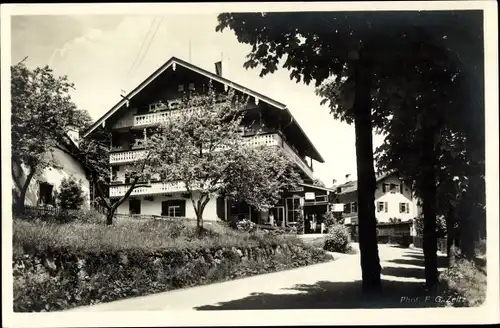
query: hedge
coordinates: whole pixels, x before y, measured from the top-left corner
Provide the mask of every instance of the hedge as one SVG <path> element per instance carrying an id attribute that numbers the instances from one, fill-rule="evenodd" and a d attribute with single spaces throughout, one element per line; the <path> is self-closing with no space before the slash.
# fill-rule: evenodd
<path id="1" fill-rule="evenodd" d="M 157 229 L 140 225 L 133 229 L 129 225 L 106 228 L 89 225 L 66 225 L 36 224 L 14 220 L 14 249 L 13 262 L 14 284 L 14 312 L 57 311 L 74 307 L 112 301 L 120 299 L 232 279 L 261 273 L 272 272 L 332 260 L 330 256 L 323 251 L 307 245 L 293 237 L 238 233 L 226 235 L 210 234 L 200 239 L 176 238 L 167 238 L 164 230 L 154 234 Z M 151 238 L 146 245 L 139 244 L 149 234 Z M 157 238 L 163 231 L 163 243 Z"/>

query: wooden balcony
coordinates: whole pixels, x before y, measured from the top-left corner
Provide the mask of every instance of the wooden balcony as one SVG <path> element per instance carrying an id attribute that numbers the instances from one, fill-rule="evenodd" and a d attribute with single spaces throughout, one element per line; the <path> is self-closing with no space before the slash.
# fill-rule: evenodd
<path id="1" fill-rule="evenodd" d="M 247 144 L 251 146 L 274 146 L 281 147 L 284 151 L 301 170 L 311 178 L 313 178 L 313 171 L 307 164 L 287 142 L 283 138 L 279 133 L 272 133 L 268 134 L 262 134 L 243 138 Z M 144 150 L 126 150 L 128 151 L 110 152 L 110 164 L 112 165 L 123 164 L 139 160 L 145 156 L 146 154 Z"/>
<path id="2" fill-rule="evenodd" d="M 182 192 L 187 190 L 182 182 L 153 182 L 150 184 L 146 184 L 142 185 L 134 190 L 130 195 L 143 195 L 160 194 L 176 192 Z M 109 189 L 109 195 L 111 198 L 115 197 L 122 197 L 127 191 L 130 185 L 119 185 L 115 186 L 111 185 Z"/>
<path id="3" fill-rule="evenodd" d="M 127 163 L 139 160 L 144 158 L 146 154 L 145 150 L 126 150 L 128 151 L 124 151 L 114 152 L 110 153 L 110 164 L 118 164 Z"/>
<path id="4" fill-rule="evenodd" d="M 163 122 L 167 121 L 180 115 L 183 111 L 194 112 L 201 109 L 200 107 L 194 107 L 187 109 L 179 109 L 183 102 L 179 99 L 174 99 L 169 101 L 166 103 L 155 103 L 149 105 L 149 113 L 134 115 L 133 122 L 133 127 L 143 127 L 157 124 Z M 219 103 L 225 101 L 225 97 L 219 96 L 216 102 Z"/>

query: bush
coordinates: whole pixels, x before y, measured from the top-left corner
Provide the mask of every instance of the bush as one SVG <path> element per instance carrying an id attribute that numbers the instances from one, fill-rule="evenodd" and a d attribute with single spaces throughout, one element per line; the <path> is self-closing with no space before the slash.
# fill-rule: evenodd
<path id="1" fill-rule="evenodd" d="M 247 219 L 243 219 L 243 220 L 238 221 L 236 225 L 239 231 L 250 232 L 254 231 L 256 228 L 256 224 L 251 221 Z"/>
<path id="2" fill-rule="evenodd" d="M 486 296 L 487 278 L 484 269 L 477 266 L 472 262 L 460 258 L 455 265 L 440 275 L 440 280 L 445 290 L 445 293 L 454 297 L 456 301 L 449 305 L 457 307 L 468 306 L 480 306 L 484 301 Z"/>
<path id="3" fill-rule="evenodd" d="M 207 226 L 210 233 L 200 239 L 193 237 L 196 230 L 196 223 L 189 223 L 182 228 L 179 222 L 166 222 L 158 220 L 149 220 L 145 222 L 122 221 L 111 227 L 78 223 L 63 224 L 37 223 L 15 220 L 13 240 L 14 312 L 55 311 L 79 306 L 99 303 L 203 284 L 323 262 L 333 259 L 323 251 L 307 246 L 295 236 L 274 236 L 270 234 L 238 232 L 230 229 L 221 234 L 217 233 L 217 229 L 222 232 L 223 226 L 213 225 L 214 230 Z"/>
<path id="4" fill-rule="evenodd" d="M 487 245 L 486 239 L 482 239 L 477 243 L 476 250 L 476 256 L 482 256 L 486 255 L 486 243 Z"/>
<path id="5" fill-rule="evenodd" d="M 64 178 L 61 183 L 58 194 L 59 204 L 62 209 L 80 209 L 84 201 L 84 193 L 81 187 L 81 182 L 82 181 L 78 182 L 72 177 L 68 178 Z"/>
<path id="6" fill-rule="evenodd" d="M 349 232 L 345 226 L 338 224 L 336 224 L 330 227 L 329 232 L 325 239 L 324 245 L 324 249 L 328 251 L 346 253 L 349 248 L 350 239 L 349 238 Z"/>
<path id="7" fill-rule="evenodd" d="M 334 213 L 332 212 L 326 212 L 323 218 L 323 222 L 325 226 L 327 229 L 332 226 L 336 224 L 337 222 L 337 218 L 336 218 Z"/>

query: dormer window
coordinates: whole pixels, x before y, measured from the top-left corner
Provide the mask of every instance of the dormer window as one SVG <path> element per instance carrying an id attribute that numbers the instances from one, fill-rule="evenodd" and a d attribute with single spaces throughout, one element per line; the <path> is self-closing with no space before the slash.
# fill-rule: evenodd
<path id="1" fill-rule="evenodd" d="M 395 184 L 391 183 L 390 186 L 390 192 L 393 193 L 399 192 L 399 187 L 401 187 L 397 184 Z"/>

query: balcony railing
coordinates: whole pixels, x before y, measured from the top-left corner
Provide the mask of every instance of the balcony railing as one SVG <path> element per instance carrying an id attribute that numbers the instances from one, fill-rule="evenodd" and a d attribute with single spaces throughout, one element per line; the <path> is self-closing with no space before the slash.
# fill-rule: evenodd
<path id="1" fill-rule="evenodd" d="M 193 113 L 202 109 L 198 106 L 192 107 L 188 109 L 179 109 L 180 102 L 176 100 L 175 105 L 159 104 L 153 104 L 149 106 L 150 113 L 134 115 L 133 124 L 134 127 L 139 127 L 157 124 L 163 122 L 167 121 L 186 112 Z M 219 99 L 215 102 L 219 103 L 224 101 L 224 99 Z"/>
<path id="2" fill-rule="evenodd" d="M 181 192 L 186 190 L 185 185 L 181 182 L 154 182 L 150 184 L 138 187 L 132 191 L 131 195 L 143 195 L 158 194 L 176 192 Z M 130 185 L 119 185 L 117 186 L 110 186 L 109 191 L 110 197 L 122 197 L 127 191 Z"/>
<path id="3" fill-rule="evenodd" d="M 313 171 L 305 162 L 278 133 L 274 133 L 270 134 L 264 134 L 251 136 L 244 139 L 247 144 L 251 146 L 279 146 L 283 148 L 285 152 L 309 177 L 313 178 Z M 110 153 L 110 164 L 118 164 L 136 161 L 142 159 L 147 153 L 143 150 L 130 150 L 126 151 Z"/>

